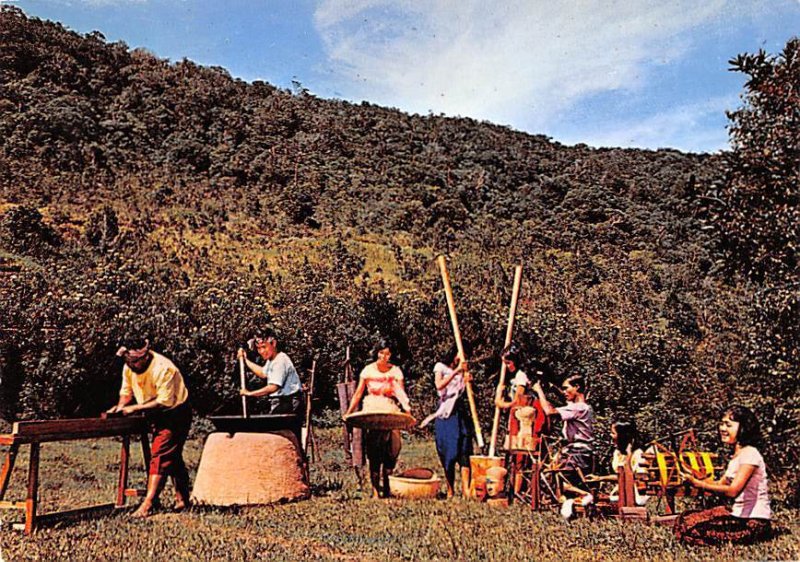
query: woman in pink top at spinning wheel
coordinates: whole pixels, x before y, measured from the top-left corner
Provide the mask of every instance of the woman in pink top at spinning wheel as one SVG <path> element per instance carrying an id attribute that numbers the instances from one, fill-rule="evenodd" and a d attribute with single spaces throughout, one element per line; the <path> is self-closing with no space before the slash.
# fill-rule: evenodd
<path id="1" fill-rule="evenodd" d="M 771 511 L 766 468 L 763 458 L 756 446 L 760 441 L 760 430 L 758 421 L 753 412 L 743 406 L 732 406 L 724 414 L 719 426 L 720 440 L 733 448 L 733 455 L 722 478 L 718 481 L 697 478 L 693 475 L 687 475 L 686 479 L 695 487 L 735 499 L 732 508 L 721 506 L 701 511 L 684 512 L 676 522 L 675 533 L 678 539 L 692 545 L 714 545 L 722 543 L 747 544 L 769 537 L 771 529 Z"/>

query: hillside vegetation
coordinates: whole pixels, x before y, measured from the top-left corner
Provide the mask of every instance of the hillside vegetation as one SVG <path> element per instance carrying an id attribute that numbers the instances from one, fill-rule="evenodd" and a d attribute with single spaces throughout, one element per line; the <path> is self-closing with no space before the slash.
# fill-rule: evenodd
<path id="1" fill-rule="evenodd" d="M 434 256 L 448 255 L 462 332 L 475 346 L 475 375 L 483 424 L 487 423 L 510 296 L 513 265 L 525 265 L 516 336 L 532 360 L 544 362 L 557 374 L 585 373 L 605 432 L 613 414 L 631 413 L 650 437 L 697 426 L 711 447 L 718 414 L 733 400 L 756 409 L 769 437 L 768 457 L 774 474 L 785 475 L 798 459 L 797 231 L 799 45 L 792 41 L 781 56 L 739 57 L 733 67 L 752 76 L 742 110 L 732 115 L 733 153 L 720 155 L 564 146 L 549 139 L 474 120 L 414 115 L 365 103 L 358 105 L 234 79 L 224 69 L 164 60 L 93 33 L 83 36 L 2 5 L 0 23 L 0 418 L 94 415 L 115 399 L 120 366 L 112 355 L 123 333 L 142 330 L 186 373 L 195 408 L 202 414 L 236 410 L 237 380 L 233 352 L 256 325 L 269 324 L 278 330 L 290 355 L 304 368 L 317 358 L 319 407 L 331 406 L 346 345 L 360 368 L 379 335 L 393 338 L 418 413 L 434 407 L 431 366 L 453 342 Z"/>

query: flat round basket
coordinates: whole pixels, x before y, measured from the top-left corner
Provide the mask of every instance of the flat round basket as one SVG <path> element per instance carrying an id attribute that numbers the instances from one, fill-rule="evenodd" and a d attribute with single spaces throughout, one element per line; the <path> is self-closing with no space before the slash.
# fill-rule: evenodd
<path id="1" fill-rule="evenodd" d="M 393 497 L 412 499 L 434 498 L 437 496 L 441 482 L 438 476 L 432 473 L 432 476 L 426 479 L 409 478 L 393 475 L 388 476 L 390 492 Z"/>
<path id="2" fill-rule="evenodd" d="M 417 422 L 414 417 L 407 413 L 389 412 L 377 412 L 373 411 L 365 412 L 362 411 L 351 414 L 344 417 L 345 422 L 351 426 L 363 429 L 388 430 L 401 429 L 407 429 L 415 426 Z"/>

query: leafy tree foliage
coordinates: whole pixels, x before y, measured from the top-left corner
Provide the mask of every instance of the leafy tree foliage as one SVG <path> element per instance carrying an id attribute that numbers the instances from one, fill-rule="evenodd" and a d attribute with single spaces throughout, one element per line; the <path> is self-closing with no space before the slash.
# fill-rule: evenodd
<path id="1" fill-rule="evenodd" d="M 800 241 L 800 39 L 794 38 L 787 43 L 782 53 L 772 56 L 761 50 L 754 54 L 742 54 L 731 60 L 731 69 L 747 76 L 742 108 L 730 113 L 732 150 L 726 157 L 726 181 L 712 187 L 705 201 L 709 225 L 717 231 L 727 271 L 732 275 L 740 275 L 753 283 L 753 303 L 741 328 L 747 357 L 739 383 L 751 393 L 747 399 L 773 418 L 780 440 L 796 441 L 800 435 L 795 429 L 800 422 L 800 417 L 795 389 L 800 378 L 800 268 L 797 260 Z M 788 466 L 795 466 L 799 459 L 795 449 L 782 452 L 781 461 Z"/>
<path id="2" fill-rule="evenodd" d="M 798 242 L 800 238 L 800 113 L 800 39 L 792 39 L 779 56 L 770 56 L 762 50 L 755 54 L 743 54 L 730 61 L 732 69 L 748 76 L 745 86 L 744 105 L 730 114 L 733 151 L 728 156 L 728 177 L 718 194 L 721 203 L 716 220 L 723 235 L 729 264 L 740 269 L 755 281 L 798 282 Z"/>

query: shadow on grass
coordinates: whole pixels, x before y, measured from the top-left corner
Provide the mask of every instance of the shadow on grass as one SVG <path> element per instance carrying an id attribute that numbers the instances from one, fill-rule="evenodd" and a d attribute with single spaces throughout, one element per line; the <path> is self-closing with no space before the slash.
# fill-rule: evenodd
<path id="1" fill-rule="evenodd" d="M 340 492 L 344 486 L 342 479 L 332 478 L 323 478 L 322 480 L 311 484 L 310 487 L 311 496 L 316 497 L 324 497 L 334 492 Z"/>
<path id="2" fill-rule="evenodd" d="M 787 527 L 781 526 L 777 526 L 773 525 L 771 532 L 769 536 L 766 540 L 775 539 L 784 536 L 793 534 L 791 530 Z"/>
<path id="3" fill-rule="evenodd" d="M 197 514 L 208 514 L 231 515 L 239 515 L 241 512 L 249 507 L 259 507 L 257 506 L 244 506 L 240 505 L 222 506 L 213 505 L 201 503 L 194 503 L 184 511 L 184 513 Z"/>

